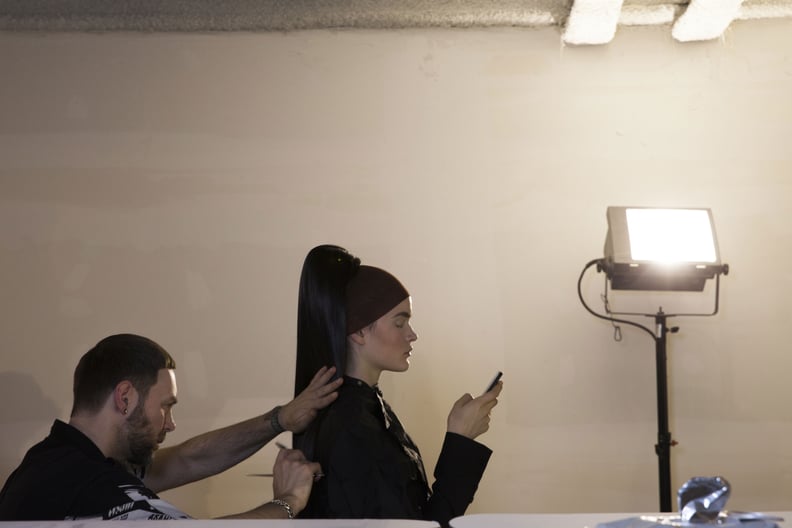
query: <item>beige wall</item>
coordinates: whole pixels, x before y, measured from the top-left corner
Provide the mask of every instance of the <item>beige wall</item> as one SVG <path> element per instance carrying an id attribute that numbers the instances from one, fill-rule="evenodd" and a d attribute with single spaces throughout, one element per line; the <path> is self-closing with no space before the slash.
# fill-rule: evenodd
<path id="1" fill-rule="evenodd" d="M 792 276 L 788 266 L 792 236 L 792 32 L 788 21 L 736 22 L 723 41 L 682 45 L 672 41 L 668 28 L 622 28 L 610 46 L 561 49 L 558 30 L 323 31 L 286 34 L 0 34 L 0 336 L 0 480 L 13 469 L 29 445 L 44 436 L 52 419 L 69 415 L 71 371 L 80 355 L 106 334 L 132 330 L 162 342 L 177 358 L 181 399 L 173 441 L 262 412 L 289 398 L 292 388 L 297 280 L 304 253 L 316 243 L 334 242 L 399 275 L 412 291 L 419 339 L 409 373 L 383 376 L 383 389 L 433 466 L 450 404 L 464 391 L 479 392 L 496 369 L 504 369 L 506 388 L 485 441 L 496 451 L 470 512 L 650 511 L 657 509 L 654 347 L 646 334 L 625 327 L 623 340 L 615 343 L 610 325 L 587 314 L 575 295 L 577 277 L 586 261 L 601 256 L 607 205 L 710 206 L 714 211 L 723 257 L 733 268 L 722 284 L 722 311 L 714 318 L 677 318 L 681 332 L 670 337 L 671 429 L 681 444 L 673 449 L 673 489 L 692 476 L 721 474 L 733 482 L 732 509 L 792 510 L 792 481 L 789 329 Z M 218 515 L 253 506 L 270 496 L 270 481 L 245 475 L 270 469 L 275 449 L 268 446 L 249 461 L 223 475 L 165 495 L 194 516 Z M 583 281 L 589 299 L 596 307 L 603 278 L 593 273 Z"/>

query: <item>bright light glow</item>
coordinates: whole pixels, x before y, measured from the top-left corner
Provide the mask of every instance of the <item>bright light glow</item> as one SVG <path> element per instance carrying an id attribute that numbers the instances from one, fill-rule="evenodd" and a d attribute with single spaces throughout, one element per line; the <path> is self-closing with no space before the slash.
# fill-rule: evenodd
<path id="1" fill-rule="evenodd" d="M 716 263 L 715 243 L 708 210 L 678 209 L 626 209 L 626 215 L 632 260 L 669 263 L 678 262 L 701 262 Z"/>

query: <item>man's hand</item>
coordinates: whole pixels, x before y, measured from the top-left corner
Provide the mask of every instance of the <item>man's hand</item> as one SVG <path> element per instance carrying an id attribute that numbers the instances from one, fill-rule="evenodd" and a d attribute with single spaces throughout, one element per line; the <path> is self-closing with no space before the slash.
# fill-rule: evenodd
<path id="1" fill-rule="evenodd" d="M 318 463 L 307 461 L 301 451 L 292 449 L 280 449 L 273 468 L 273 498 L 285 501 L 290 505 L 295 515 L 304 509 L 307 504 L 315 478 L 321 477 L 321 467 Z"/>
<path id="2" fill-rule="evenodd" d="M 333 402 L 337 397 L 337 390 L 343 382 L 342 378 L 329 382 L 336 371 L 335 367 L 322 367 L 315 375 L 309 385 L 294 399 L 280 409 L 278 417 L 281 426 L 285 429 L 298 434 L 303 431 L 317 415 L 318 411 Z"/>
<path id="3" fill-rule="evenodd" d="M 471 394 L 466 394 L 456 401 L 449 415 L 447 424 L 449 432 L 456 433 L 471 439 L 475 438 L 489 429 L 490 413 L 493 407 L 498 403 L 497 398 L 503 388 L 503 382 L 499 381 L 493 389 L 476 398 L 472 398 Z"/>

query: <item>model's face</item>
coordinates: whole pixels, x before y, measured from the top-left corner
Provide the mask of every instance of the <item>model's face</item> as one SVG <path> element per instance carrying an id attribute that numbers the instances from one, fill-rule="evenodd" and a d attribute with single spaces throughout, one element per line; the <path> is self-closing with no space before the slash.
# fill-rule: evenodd
<path id="1" fill-rule="evenodd" d="M 163 369 L 158 372 L 158 380 L 151 388 L 145 401 L 139 403 L 130 415 L 127 421 L 128 463 L 138 466 L 145 466 L 150 463 L 154 452 L 164 440 L 167 433 L 175 430 L 172 409 L 177 402 L 177 389 L 174 370 Z"/>
<path id="2" fill-rule="evenodd" d="M 412 343 L 417 340 L 417 336 L 410 324 L 411 312 L 411 299 L 408 297 L 370 326 L 362 330 L 364 340 L 363 345 L 358 348 L 358 361 L 369 378 L 363 380 L 371 383 L 372 377 L 375 384 L 378 380 L 381 371 L 392 371 L 399 372 L 406 371 L 409 367 L 412 348 Z"/>

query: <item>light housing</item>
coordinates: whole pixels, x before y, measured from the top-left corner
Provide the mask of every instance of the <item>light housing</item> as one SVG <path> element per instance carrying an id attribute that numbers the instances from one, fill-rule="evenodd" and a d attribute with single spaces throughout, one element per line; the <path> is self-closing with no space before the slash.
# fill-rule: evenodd
<path id="1" fill-rule="evenodd" d="M 604 258 L 601 265 L 614 290 L 695 291 L 703 291 L 706 281 L 721 273 L 728 273 L 728 266 L 721 263 L 711 209 L 705 208 L 664 208 L 611 206 L 607 210 L 608 229 L 604 249 Z"/>

